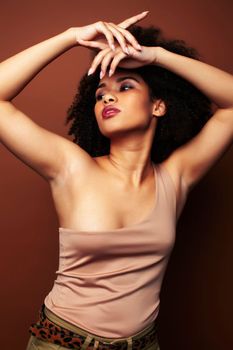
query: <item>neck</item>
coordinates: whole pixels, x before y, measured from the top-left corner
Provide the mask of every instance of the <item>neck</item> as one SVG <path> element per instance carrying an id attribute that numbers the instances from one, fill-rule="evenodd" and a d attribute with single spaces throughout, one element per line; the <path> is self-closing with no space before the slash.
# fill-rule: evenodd
<path id="1" fill-rule="evenodd" d="M 124 182 L 134 186 L 135 187 L 139 187 L 151 173 L 153 169 L 152 161 L 149 158 L 147 161 L 140 163 L 141 162 L 130 164 L 126 161 L 121 159 L 115 159 L 110 155 L 108 155 L 108 159 L 117 176 L 119 176 Z"/>

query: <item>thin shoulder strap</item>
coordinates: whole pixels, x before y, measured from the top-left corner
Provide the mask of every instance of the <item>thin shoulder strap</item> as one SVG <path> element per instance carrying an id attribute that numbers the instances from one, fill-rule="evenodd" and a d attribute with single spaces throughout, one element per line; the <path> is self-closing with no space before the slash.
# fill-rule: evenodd
<path id="1" fill-rule="evenodd" d="M 164 186 L 164 190 L 170 202 L 171 200 L 173 205 L 174 210 L 176 210 L 177 200 L 176 190 L 175 185 L 171 177 L 169 172 L 164 165 L 165 164 L 160 163 L 159 165 L 158 163 L 158 167 L 162 182 Z"/>

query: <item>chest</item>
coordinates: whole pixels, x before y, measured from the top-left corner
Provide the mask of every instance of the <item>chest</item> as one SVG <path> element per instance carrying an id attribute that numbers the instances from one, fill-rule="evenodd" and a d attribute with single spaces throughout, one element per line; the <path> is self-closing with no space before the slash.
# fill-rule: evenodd
<path id="1" fill-rule="evenodd" d="M 95 230 L 96 231 L 117 229 L 133 225 L 139 223 L 148 217 L 155 208 L 158 186 L 158 178 L 153 174 L 143 186 L 136 188 L 121 184 L 106 177 L 101 178 L 97 175 L 93 175 L 81 181 L 74 178 L 70 179 L 64 186 L 57 186 L 52 189 L 53 198 L 59 221 L 60 227 L 71 228 L 83 231 Z"/>

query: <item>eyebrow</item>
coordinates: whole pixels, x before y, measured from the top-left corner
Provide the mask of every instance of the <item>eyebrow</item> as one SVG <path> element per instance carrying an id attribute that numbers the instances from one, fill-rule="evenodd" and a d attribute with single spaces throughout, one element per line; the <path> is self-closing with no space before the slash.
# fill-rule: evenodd
<path id="1" fill-rule="evenodd" d="M 131 79 L 136 81 L 136 82 L 140 83 L 140 82 L 137 78 L 130 76 L 125 76 L 117 78 L 116 82 L 120 82 L 127 79 Z M 98 85 L 96 90 L 102 87 L 104 87 L 107 85 L 104 83 L 102 83 Z"/>

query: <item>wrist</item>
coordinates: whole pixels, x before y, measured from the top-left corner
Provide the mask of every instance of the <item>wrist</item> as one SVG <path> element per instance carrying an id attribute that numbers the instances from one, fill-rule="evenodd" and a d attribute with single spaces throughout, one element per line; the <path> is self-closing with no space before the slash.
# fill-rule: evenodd
<path id="1" fill-rule="evenodd" d="M 79 45 L 77 34 L 78 32 L 77 28 L 73 27 L 72 27 L 68 29 L 62 34 L 64 34 L 71 45 L 72 46 L 79 46 L 80 44 Z"/>
<path id="2" fill-rule="evenodd" d="M 157 66 L 162 66 L 163 58 L 169 51 L 163 48 L 164 47 L 156 46 L 158 47 L 154 47 L 154 57 L 152 65 L 153 64 Z"/>

